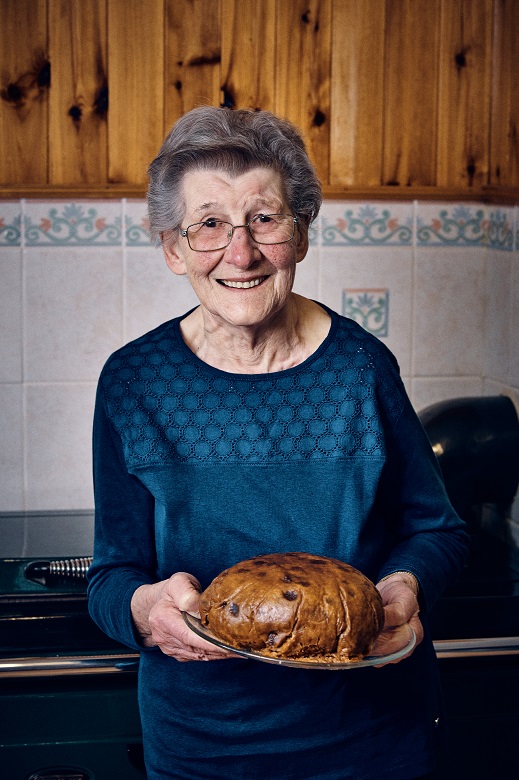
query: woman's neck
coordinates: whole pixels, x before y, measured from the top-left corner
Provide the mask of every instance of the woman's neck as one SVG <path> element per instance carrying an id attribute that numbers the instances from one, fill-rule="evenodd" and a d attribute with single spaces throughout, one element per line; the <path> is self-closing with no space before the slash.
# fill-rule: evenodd
<path id="1" fill-rule="evenodd" d="M 282 371 L 304 362 L 317 349 L 327 336 L 331 322 L 328 314 L 314 302 L 300 296 L 293 294 L 285 308 L 274 316 L 272 320 L 259 326 L 234 326 L 218 319 L 200 307 L 181 322 L 181 331 L 186 344 L 201 360 L 218 369 L 231 373 L 255 374 Z"/>

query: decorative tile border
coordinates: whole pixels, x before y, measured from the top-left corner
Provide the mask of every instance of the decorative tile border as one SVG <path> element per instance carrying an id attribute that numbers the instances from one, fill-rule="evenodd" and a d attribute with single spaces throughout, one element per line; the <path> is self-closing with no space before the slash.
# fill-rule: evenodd
<path id="1" fill-rule="evenodd" d="M 421 204 L 418 208 L 417 225 L 417 245 L 474 246 L 489 246 L 496 249 L 512 251 L 514 243 L 513 238 L 514 208 L 501 208 L 462 204 L 445 206 Z"/>
<path id="2" fill-rule="evenodd" d="M 22 242 L 21 229 L 21 209 L 19 201 L 0 201 L 0 246 L 20 246 Z"/>
<path id="3" fill-rule="evenodd" d="M 489 210 L 488 224 L 489 236 L 489 246 L 495 249 L 510 251 L 513 249 L 514 240 L 514 232 L 513 228 L 514 220 L 514 210 L 506 208 L 498 208 Z"/>
<path id="4" fill-rule="evenodd" d="M 344 204 L 330 205 L 325 203 L 322 210 L 321 242 L 323 246 L 360 246 L 395 245 L 408 246 L 412 245 L 413 229 L 413 204 L 373 204 L 369 203 L 348 207 Z"/>
<path id="5" fill-rule="evenodd" d="M 145 200 L 128 200 L 123 203 L 124 212 L 125 240 L 127 246 L 150 246 L 151 242 L 149 224 L 149 220 L 147 212 L 147 205 Z"/>
<path id="6" fill-rule="evenodd" d="M 504 251 L 519 250 L 519 207 L 499 207 L 473 203 L 458 203 L 388 202 L 354 203 L 343 201 L 325 201 L 318 218 L 309 229 L 309 244 L 313 247 L 342 247 L 409 246 L 463 246 L 486 247 Z M 113 246 L 144 247 L 151 246 L 146 200 L 107 200 L 78 202 L 34 200 L 22 201 L 0 201 L 0 246 L 83 246 Z"/>
<path id="7" fill-rule="evenodd" d="M 342 314 L 354 320 L 366 330 L 378 337 L 387 337 L 389 330 L 389 289 L 362 289 L 344 289 L 342 295 Z"/>
<path id="8" fill-rule="evenodd" d="M 27 201 L 24 220 L 25 246 L 91 246 L 120 246 L 122 242 L 121 228 L 121 201 L 112 201 L 69 203 L 59 202 L 55 204 L 45 201 Z"/>
<path id="9" fill-rule="evenodd" d="M 453 205 L 435 204 L 419 204 L 417 211 L 417 231 L 416 238 L 418 246 L 433 246 L 437 245 L 450 246 L 488 246 L 491 232 L 491 224 L 484 206 L 459 204 Z"/>

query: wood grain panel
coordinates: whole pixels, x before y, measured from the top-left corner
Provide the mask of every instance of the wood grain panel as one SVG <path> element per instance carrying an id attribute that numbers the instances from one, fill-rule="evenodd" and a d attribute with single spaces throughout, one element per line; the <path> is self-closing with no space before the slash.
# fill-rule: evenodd
<path id="1" fill-rule="evenodd" d="M 149 164 L 156 154 L 163 139 L 164 115 L 164 0 L 110 0 L 108 4 L 109 97 L 108 151 L 109 181 L 114 182 L 142 183 L 147 181 L 146 171 Z"/>
<path id="2" fill-rule="evenodd" d="M 270 109 L 289 118 L 300 127 L 329 197 L 405 199 L 411 197 L 443 200 L 479 197 L 491 202 L 519 203 L 519 0 L 229 0 L 1 0 L 0 52 L 0 197 L 67 197 L 138 196 L 146 191 L 148 165 L 174 121 L 197 104 Z"/>
<path id="3" fill-rule="evenodd" d="M 49 181 L 56 184 L 71 183 L 100 183 L 107 180 L 107 116 L 108 102 L 106 0 L 89 0 L 88 4 L 80 0 L 49 0 L 49 43 L 52 65 L 52 87 L 49 100 Z"/>
<path id="4" fill-rule="evenodd" d="M 50 63 L 48 58 L 46 4 L 45 0 L 2 0 L 0 34 L 0 142 L 2 150 L 0 157 L 0 183 L 15 183 L 38 184 L 47 182 L 48 97 L 51 75 Z"/>
<path id="5" fill-rule="evenodd" d="M 167 132 L 178 118 L 196 106 L 205 105 L 219 106 L 220 97 L 221 31 L 221 0 L 167 0 L 166 5 L 167 30 L 166 37 L 166 86 L 165 131 Z"/>
<path id="6" fill-rule="evenodd" d="M 310 156 L 323 183 L 329 182 L 330 100 L 331 34 L 331 0 L 295 0 L 289 3 L 279 0 L 277 8 L 277 35 L 275 81 L 275 113 L 294 122 L 302 132 Z"/>
<path id="7" fill-rule="evenodd" d="M 440 10 L 440 0 L 387 0 L 386 7 L 384 138 L 383 185 L 406 186 L 434 185 L 436 177 L 438 82 L 438 49 Z"/>
<path id="8" fill-rule="evenodd" d="M 221 103 L 230 107 L 274 110 L 274 69 L 276 45 L 285 45 L 291 31 L 279 33 L 280 37 L 276 38 L 276 0 L 222 0 L 222 86 Z"/>
<path id="9" fill-rule="evenodd" d="M 503 187 L 519 187 L 519 3 L 515 0 L 495 0 L 493 79 L 493 87 L 491 121 L 491 185 Z"/>
<path id="10" fill-rule="evenodd" d="M 439 78 L 439 111 L 437 184 L 441 186 L 480 186 L 488 184 L 490 95 L 491 62 L 492 0 L 442 0 L 441 19 Z"/>
<path id="11" fill-rule="evenodd" d="M 383 124 L 385 0 L 333 0 L 332 78 L 331 101 L 332 108 L 330 182 L 333 186 L 380 186 L 381 179 Z"/>

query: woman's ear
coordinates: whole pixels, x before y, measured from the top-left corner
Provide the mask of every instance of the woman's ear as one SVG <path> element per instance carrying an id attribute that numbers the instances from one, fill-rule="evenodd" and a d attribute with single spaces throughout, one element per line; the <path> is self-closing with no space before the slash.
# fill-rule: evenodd
<path id="1" fill-rule="evenodd" d="M 296 236 L 297 240 L 296 247 L 296 262 L 298 263 L 302 261 L 307 254 L 309 242 L 309 235 L 308 237 L 309 226 L 307 222 L 300 218 L 296 230 Z"/>
<path id="2" fill-rule="evenodd" d="M 178 241 L 170 235 L 162 234 L 161 236 L 162 248 L 167 265 L 172 272 L 178 275 L 185 275 L 187 272 L 185 262 L 179 252 Z"/>

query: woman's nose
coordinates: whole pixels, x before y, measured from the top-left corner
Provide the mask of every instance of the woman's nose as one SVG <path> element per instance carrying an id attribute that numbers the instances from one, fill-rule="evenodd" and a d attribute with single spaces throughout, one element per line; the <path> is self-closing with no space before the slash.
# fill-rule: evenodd
<path id="1" fill-rule="evenodd" d="M 259 250 L 257 245 L 249 232 L 247 225 L 235 226 L 231 241 L 227 248 L 227 261 L 239 267 L 246 268 L 258 258 Z"/>

